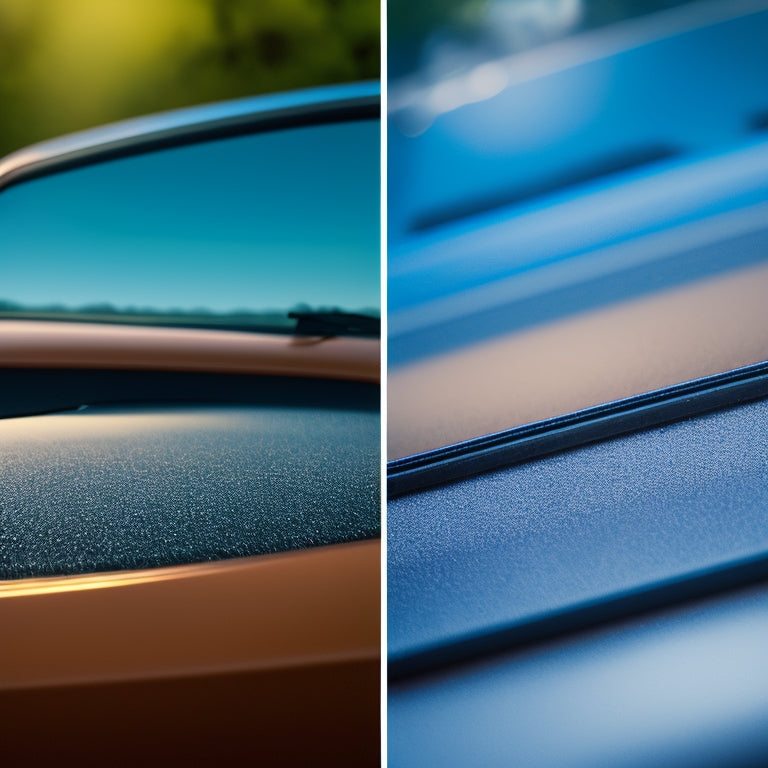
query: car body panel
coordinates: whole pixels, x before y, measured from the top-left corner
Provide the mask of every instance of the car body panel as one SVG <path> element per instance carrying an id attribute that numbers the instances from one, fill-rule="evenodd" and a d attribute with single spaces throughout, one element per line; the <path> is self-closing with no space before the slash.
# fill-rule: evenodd
<path id="1" fill-rule="evenodd" d="M 62 368 L 216 372 L 224 374 L 259 374 L 279 376 L 301 376 L 362 381 L 378 383 L 380 367 L 380 341 L 371 339 L 344 337 L 306 337 L 217 330 L 47 321 L 0 320 L 0 368 Z"/>
<path id="2" fill-rule="evenodd" d="M 390 500 L 388 511 L 388 565 L 389 657 L 394 662 L 413 654 L 485 635 L 589 602 L 606 601 L 621 593 L 727 565 L 743 558 L 759 556 L 768 549 L 765 478 L 768 405 L 760 401 L 608 440 Z"/>
<path id="3" fill-rule="evenodd" d="M 524 765 L 533 768 L 572 766 L 640 768 L 647 765 L 750 768 L 764 765 L 768 746 L 768 668 L 765 648 L 768 641 L 768 593 L 764 585 L 675 607 L 510 652 L 389 685 L 389 766 L 402 768 L 433 763 L 450 767 L 470 763 L 493 767 Z"/>
<path id="4" fill-rule="evenodd" d="M 52 579 L 31 579 L 0 585 L 0 715 L 4 762 L 14 765 L 66 757 L 85 765 L 102 765 L 106 754 L 112 764 L 241 760 L 254 753 L 267 762 L 302 764 L 309 748 L 341 763 L 378 765 L 379 737 L 379 541 L 370 541 L 285 554 L 169 568 Z"/>
<path id="5" fill-rule="evenodd" d="M 280 554 L 153 569 L 6 581 L 0 584 L 0 620 L 5 628 L 1 641 L 0 690 L 31 688 L 262 670 L 354 660 L 376 660 L 379 654 L 379 609 L 374 597 L 379 591 L 379 541 L 369 541 Z"/>
<path id="6" fill-rule="evenodd" d="M 768 565 L 765 504 L 766 360 L 766 99 L 768 4 L 764 1 L 488 4 L 474 9 L 481 20 L 464 36 L 443 17 L 418 55 L 406 50 L 422 68 L 389 85 L 389 489 L 387 525 L 389 678 L 388 755 L 390 765 L 665 766 L 765 765 L 768 752 L 764 608 Z M 638 16 L 584 31 L 579 14 Z M 501 56 L 498 50 L 518 33 L 521 49 Z"/>
<path id="7" fill-rule="evenodd" d="M 85 574 L 42 567 L 47 577 L 6 579 L 0 585 L 0 696 L 0 741 L 8 764 L 67 759 L 81 764 L 224 761 L 249 758 L 295 765 L 318 753 L 338 763 L 377 765 L 379 753 L 380 543 L 376 540 L 380 494 L 377 427 L 367 430 L 366 449 L 347 458 L 367 461 L 372 474 L 360 486 L 377 520 L 362 540 L 329 546 L 312 530 L 304 531 L 306 549 L 244 557 L 241 550 L 207 553 L 206 562 Z M 254 444 L 268 439 L 270 429 L 255 430 L 256 439 L 228 446 L 225 431 L 218 447 L 206 440 L 204 423 L 212 408 L 239 425 L 237 413 L 273 417 L 276 408 L 295 416 L 322 408 L 331 419 L 360 412 L 367 424 L 378 424 L 379 341 L 375 339 L 238 332 L 229 330 L 5 319 L 0 324 L 0 373 L 6 393 L 2 425 L 25 443 L 34 473 L 35 442 L 53 462 L 43 474 L 54 490 L 73 501 L 70 511 L 98 510 L 112 496 L 114 516 L 126 522 L 142 503 L 163 524 L 162 505 L 154 504 L 149 487 L 162 471 L 187 473 L 184 489 L 168 481 L 154 499 L 178 494 L 173 511 L 196 531 L 187 501 L 204 502 L 207 493 L 227 495 L 228 486 L 208 476 L 204 460 L 184 463 L 187 449 L 223 468 L 226 455 L 270 463 L 270 449 L 255 451 Z M 189 144 L 301 126 L 379 117 L 379 85 L 372 83 L 246 99 L 141 118 L 46 142 L 0 161 L 0 188 L 14 195 L 58 172 Z M 284 504 L 301 492 L 314 465 L 332 497 L 332 455 L 326 440 L 311 457 L 289 447 L 304 446 L 299 432 L 279 435 L 286 453 L 298 468 L 292 475 L 276 464 L 267 481 Z M 40 417 L 48 426 L 31 414 L 110 402 L 124 431 L 104 422 L 103 440 L 66 427 L 89 410 Z M 175 430 L 164 431 L 159 409 L 182 408 L 197 439 L 176 431 L 177 459 L 141 437 L 149 427 L 161 439 L 172 439 Z M 70 521 L 63 507 L 51 502 L 46 509 L 54 525 L 38 542 L 45 556 L 49 533 Z M 247 473 L 228 482 L 243 498 L 263 487 L 259 478 Z M 320 494 L 306 493 L 301 504 L 334 517 L 334 504 L 324 507 Z M 84 450 L 77 461 L 63 448 L 61 465 L 54 455 L 59 438 Z M 141 472 L 125 450 L 131 441 L 148 462 Z M 123 496 L 111 483 L 133 477 L 134 491 Z M 56 483 L 67 475 L 67 467 L 81 471 L 86 482 Z M 163 548 L 185 545 L 175 534 L 156 541 Z M 73 526 L 66 535 L 98 536 L 93 529 Z M 8 465 L 18 467 L 22 450 L 7 453 Z M 47 501 L 28 486 L 30 505 Z M 213 501 L 202 517 L 226 508 Z M 106 539 L 94 551 L 125 543 Z M 141 520 L 131 534 L 144 535 Z"/>

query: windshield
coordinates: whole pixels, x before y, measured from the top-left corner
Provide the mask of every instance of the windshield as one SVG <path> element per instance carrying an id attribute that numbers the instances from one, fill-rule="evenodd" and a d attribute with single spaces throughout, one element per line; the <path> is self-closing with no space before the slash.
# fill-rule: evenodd
<path id="1" fill-rule="evenodd" d="M 379 317 L 379 121 L 360 120 L 272 131 L 199 143 L 114 160 L 55 174 L 10 187 L 0 195 L 0 230 L 3 234 L 0 267 L 0 317 L 213 327 L 272 332 L 302 332 L 299 323 L 322 335 L 372 335 L 372 324 L 358 319 Z"/>

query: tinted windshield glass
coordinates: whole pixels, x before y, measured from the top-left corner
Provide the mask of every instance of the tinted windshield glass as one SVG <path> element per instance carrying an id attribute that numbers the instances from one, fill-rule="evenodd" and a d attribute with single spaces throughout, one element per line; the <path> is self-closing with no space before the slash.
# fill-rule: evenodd
<path id="1" fill-rule="evenodd" d="M 379 316 L 379 123 L 369 120 L 296 128 L 201 143 L 115 160 L 56 174 L 11 187 L 0 195 L 2 258 L 0 265 L 0 316 L 213 326 L 292 331 L 297 323 L 288 313 L 332 313 L 336 322 L 340 313 Z"/>

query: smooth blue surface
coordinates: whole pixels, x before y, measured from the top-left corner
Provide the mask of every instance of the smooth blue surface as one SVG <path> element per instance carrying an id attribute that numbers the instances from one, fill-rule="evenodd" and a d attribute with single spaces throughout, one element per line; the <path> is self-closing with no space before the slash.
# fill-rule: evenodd
<path id="1" fill-rule="evenodd" d="M 388 560 L 388 640 L 390 657 L 399 658 L 414 652 L 505 627 L 570 606 L 768 550 L 768 401 L 761 401 L 651 430 L 637 433 L 391 500 L 387 512 Z"/>
<path id="2" fill-rule="evenodd" d="M 506 655 L 388 688 L 388 764 L 393 768 L 432 766 L 466 766 L 551 768 L 706 768 L 766 765 L 768 746 L 768 592 L 762 587 L 616 626 L 514 655 Z"/>
<path id="3" fill-rule="evenodd" d="M 376 119 L 305 127 L 206 142 L 107 162 L 34 180 L 4 191 L 0 197 L 0 297 L 33 309 L 59 303 L 71 311 L 85 305 L 107 303 L 119 308 L 221 312 L 241 310 L 286 312 L 300 304 L 377 312 L 379 301 L 379 124 Z"/>
<path id="4" fill-rule="evenodd" d="M 455 72 L 430 83 L 428 70 L 415 79 L 390 84 L 388 174 L 390 366 L 402 365 L 554 318 L 526 300 L 551 295 L 559 317 L 628 298 L 626 289 L 614 290 L 614 276 L 625 273 L 637 296 L 766 259 L 765 245 L 745 252 L 727 239 L 734 235 L 734 217 L 765 222 L 768 197 L 768 145 L 765 141 L 768 111 L 768 4 L 762 0 L 696 3 L 585 33 L 533 50 L 491 61 L 464 72 L 458 56 Z M 553 294 L 571 286 L 581 295 L 579 301 Z M 645 265 L 645 283 L 630 272 Z M 720 243 L 725 244 L 716 262 L 710 251 Z M 674 262 L 686 252 L 683 265 Z"/>
<path id="5" fill-rule="evenodd" d="M 761 3 L 751 3 L 752 12 L 713 24 L 700 21 L 695 4 L 663 16 L 608 28 L 583 39 L 596 50 L 593 56 L 585 55 L 571 42 L 538 51 L 538 59 L 550 56 L 551 66 L 504 63 L 510 84 L 491 98 L 471 100 L 464 106 L 437 113 L 423 132 L 410 136 L 407 108 L 391 114 L 389 161 L 389 218 L 391 243 L 396 246 L 422 217 L 474 206 L 479 201 L 516 197 L 544 182 L 567 177 L 571 171 L 600 164 L 606 158 L 628 156 L 647 148 L 667 148 L 684 156 L 721 150 L 751 139 L 754 118 L 768 109 L 764 80 L 768 74 L 768 51 L 764 43 L 768 28 L 768 10 L 757 11 Z M 424 102 L 436 101 L 447 85 L 439 85 L 423 96 Z M 687 25 L 664 23 L 682 14 L 691 18 Z M 731 2 L 722 3 L 725 12 Z"/>
<path id="6" fill-rule="evenodd" d="M 458 222 L 437 232 L 411 238 L 406 246 L 390 251 L 390 309 L 394 314 L 489 283 L 532 273 L 543 273 L 539 280 L 546 282 L 545 265 L 570 262 L 573 282 L 589 271 L 589 259 L 594 253 L 651 235 L 679 230 L 698 221 L 710 220 L 768 201 L 768 143 L 757 136 L 737 149 L 696 159 L 670 160 L 653 168 L 628 171 L 583 185 L 575 195 L 571 190 Z M 650 246 L 643 255 L 644 262 L 660 261 L 667 255 Z M 628 263 L 617 254 L 601 271 L 618 271 Z M 711 240 L 717 240 L 717 230 L 712 231 Z"/>
<path id="7" fill-rule="evenodd" d="M 470 281 L 469 290 L 408 312 L 389 314 L 389 364 L 393 367 L 456 350 L 500 336 L 507 336 L 545 323 L 596 310 L 717 277 L 725 278 L 739 269 L 765 263 L 768 258 L 768 195 L 765 201 L 660 231 L 630 234 L 618 243 L 577 253 L 550 251 L 542 263 L 472 290 Z M 480 232 L 427 250 L 449 257 L 459 255 L 463 246 L 474 244 L 481 267 L 484 255 L 503 254 L 502 235 L 522 223 L 514 220 L 499 227 L 497 232 Z M 523 234 L 540 254 L 567 222 L 562 215 L 546 234 L 542 226 Z M 391 285 L 401 285 L 403 297 L 427 290 L 430 283 L 410 275 L 410 280 L 390 278 Z M 597 217 L 585 215 L 577 229 L 582 232 L 595 232 L 601 228 Z M 581 203 L 595 202 L 597 210 L 604 210 L 605 202 L 584 198 Z M 452 281 L 453 266 L 442 274 Z M 536 241 L 536 229 L 542 233 Z"/>

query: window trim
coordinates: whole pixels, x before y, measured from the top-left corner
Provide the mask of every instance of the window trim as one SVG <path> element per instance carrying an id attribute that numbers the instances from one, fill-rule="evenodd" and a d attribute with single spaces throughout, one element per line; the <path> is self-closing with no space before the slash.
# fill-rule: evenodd
<path id="1" fill-rule="evenodd" d="M 378 82 L 364 82 L 233 100 L 175 110 L 123 121 L 49 140 L 27 147 L 0 159 L 0 192 L 13 185 L 44 176 L 113 159 L 222 138 L 289 128 L 365 119 L 380 119 L 380 87 Z"/>
<path id="2" fill-rule="evenodd" d="M 700 378 L 526 425 L 472 439 L 388 462 L 387 467 L 388 496 L 392 498 L 430 486 L 440 484 L 602 440 L 755 400 L 768 395 L 768 362 L 762 362 L 717 374 Z"/>

